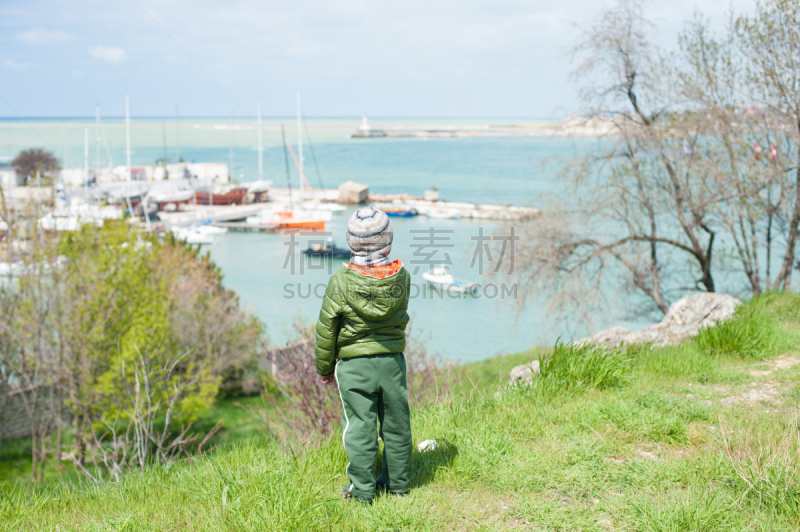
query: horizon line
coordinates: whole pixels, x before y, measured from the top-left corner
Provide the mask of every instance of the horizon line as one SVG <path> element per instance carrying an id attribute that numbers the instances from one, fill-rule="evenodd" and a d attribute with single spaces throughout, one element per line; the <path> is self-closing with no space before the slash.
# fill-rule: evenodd
<path id="1" fill-rule="evenodd" d="M 367 118 L 384 119 L 439 119 L 443 120 L 452 119 L 499 120 L 555 120 L 562 117 L 508 116 L 418 116 L 366 115 Z M 0 116 L 0 121 L 39 120 L 94 120 L 94 116 Z M 177 117 L 173 116 L 143 115 L 139 116 L 131 116 L 131 120 L 138 119 L 160 119 L 164 120 L 203 119 L 211 119 L 230 120 L 231 116 L 217 115 L 189 115 Z M 361 119 L 364 115 L 343 115 L 335 116 L 314 117 L 313 120 L 339 119 Z M 278 119 L 297 120 L 296 115 L 274 115 L 272 116 L 262 116 L 262 120 L 267 119 Z M 125 115 L 107 115 L 100 117 L 104 120 L 111 119 L 125 119 Z M 244 115 L 234 115 L 234 119 L 246 119 L 255 120 L 255 118 Z M 310 117 L 303 117 L 305 121 Z"/>

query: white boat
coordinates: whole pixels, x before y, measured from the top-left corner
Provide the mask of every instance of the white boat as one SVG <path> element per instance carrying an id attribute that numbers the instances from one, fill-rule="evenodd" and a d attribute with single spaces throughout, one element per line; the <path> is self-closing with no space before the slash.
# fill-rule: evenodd
<path id="1" fill-rule="evenodd" d="M 214 235 L 210 234 L 198 229 L 205 226 L 194 226 L 190 227 L 174 227 L 170 229 L 177 238 L 184 241 L 189 244 L 212 244 L 214 241 Z"/>
<path id="2" fill-rule="evenodd" d="M 424 210 L 423 213 L 427 216 L 431 218 L 444 219 L 458 219 L 461 215 L 459 209 L 452 209 L 431 207 Z"/>
<path id="3" fill-rule="evenodd" d="M 201 225 L 193 226 L 193 229 L 197 232 L 201 234 L 210 235 L 220 235 L 228 233 L 228 229 L 223 227 L 217 227 L 212 225 L 206 224 Z"/>
<path id="4" fill-rule="evenodd" d="M 191 189 L 184 190 L 176 190 L 150 191 L 147 195 L 147 199 L 148 203 L 155 203 L 159 204 L 164 203 L 178 203 L 191 201 L 195 195 L 195 191 Z"/>
<path id="5" fill-rule="evenodd" d="M 247 184 L 248 193 L 261 193 L 268 192 L 272 185 L 273 181 L 271 180 L 258 180 Z"/>
<path id="6" fill-rule="evenodd" d="M 274 208 L 261 210 L 257 215 L 246 218 L 246 223 L 253 224 L 280 227 L 288 229 L 301 229 L 324 230 L 325 224 L 331 221 L 333 212 L 319 209 L 286 209 L 280 206 Z"/>
<path id="7" fill-rule="evenodd" d="M 313 200 L 303 203 L 303 209 L 309 211 L 328 211 L 334 213 L 343 212 L 347 209 L 342 205 L 337 203 L 329 202 L 322 202 L 318 200 Z"/>
<path id="8" fill-rule="evenodd" d="M 428 272 L 421 275 L 430 285 L 434 287 L 450 293 L 465 293 L 474 294 L 478 288 L 478 284 L 455 279 L 447 266 L 435 266 Z"/>

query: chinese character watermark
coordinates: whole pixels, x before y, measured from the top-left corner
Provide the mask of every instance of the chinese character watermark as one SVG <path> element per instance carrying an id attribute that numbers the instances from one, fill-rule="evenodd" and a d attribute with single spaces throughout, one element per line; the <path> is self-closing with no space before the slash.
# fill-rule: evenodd
<path id="1" fill-rule="evenodd" d="M 410 230 L 411 234 L 418 235 L 413 237 L 414 242 L 410 246 L 414 251 L 410 264 L 416 265 L 412 273 L 417 275 L 421 265 L 427 266 L 429 269 L 436 265 L 453 265 L 452 260 L 448 252 L 442 252 L 442 258 L 437 257 L 442 248 L 454 248 L 455 244 L 451 242 L 451 236 L 455 230 L 437 229 L 432 227 L 423 230 Z"/>

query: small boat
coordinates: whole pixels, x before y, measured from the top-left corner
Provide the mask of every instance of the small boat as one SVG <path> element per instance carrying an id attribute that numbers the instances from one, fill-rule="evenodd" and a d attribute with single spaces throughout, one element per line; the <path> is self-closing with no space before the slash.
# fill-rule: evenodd
<path id="1" fill-rule="evenodd" d="M 425 210 L 424 213 L 427 216 L 431 218 L 442 219 L 456 219 L 460 218 L 460 212 L 458 209 L 454 209 L 438 208 L 432 207 Z"/>
<path id="2" fill-rule="evenodd" d="M 248 217 L 245 222 L 252 224 L 257 224 L 271 227 L 277 229 L 301 229 L 317 231 L 321 231 L 325 229 L 325 224 L 331 220 L 332 216 L 332 212 L 328 211 L 318 211 L 297 209 L 295 210 L 282 210 L 278 211 L 268 210 L 263 211 L 256 216 Z"/>
<path id="3" fill-rule="evenodd" d="M 337 248 L 332 239 L 330 239 L 323 245 L 316 244 L 310 245 L 307 249 L 303 251 L 304 254 L 310 256 L 317 256 L 330 258 L 349 259 L 351 255 L 349 248 Z"/>
<path id="4" fill-rule="evenodd" d="M 220 235 L 228 233 L 228 228 L 214 226 L 206 223 L 195 226 L 193 226 L 196 232 L 206 235 Z"/>
<path id="5" fill-rule="evenodd" d="M 207 205 L 225 205 L 242 204 L 246 195 L 248 194 L 248 189 L 244 187 L 236 187 L 234 188 L 216 190 L 211 194 L 207 191 L 198 190 L 195 194 L 196 199 L 198 204 Z"/>
<path id="6" fill-rule="evenodd" d="M 165 204 L 171 203 L 177 205 L 181 203 L 189 203 L 195 196 L 195 192 L 190 189 L 185 190 L 159 191 L 152 191 L 147 194 L 147 199 L 148 203 L 154 203 L 159 206 L 159 210 Z"/>
<path id="7" fill-rule="evenodd" d="M 257 216 L 251 216 L 247 217 L 247 223 L 252 224 L 264 225 L 274 229 L 307 229 L 313 231 L 325 231 L 325 222 L 330 221 L 331 212 L 318 213 L 296 210 L 298 211 L 269 211 L 263 212 Z"/>
<path id="8" fill-rule="evenodd" d="M 423 273 L 422 276 L 432 287 L 440 289 L 449 293 L 463 293 L 474 294 L 478 288 L 478 284 L 455 279 L 447 266 L 436 266 L 431 268 L 430 272 Z"/>
<path id="9" fill-rule="evenodd" d="M 390 204 L 377 204 L 372 206 L 384 212 L 391 217 L 412 217 L 418 215 L 418 210 L 414 207 L 410 205 L 388 203 Z"/>
<path id="10" fill-rule="evenodd" d="M 170 229 L 177 239 L 184 240 L 187 244 L 212 244 L 214 241 L 214 235 L 204 232 L 199 228 L 204 226 L 192 226 L 190 227 L 174 227 Z"/>
<path id="11" fill-rule="evenodd" d="M 321 202 L 317 200 L 311 200 L 313 201 L 308 201 L 303 204 L 303 210 L 312 210 L 327 211 L 335 213 L 343 212 L 347 209 L 344 206 L 337 203 L 329 202 Z"/>
<path id="12" fill-rule="evenodd" d="M 272 185 L 273 181 L 271 180 L 256 180 L 258 181 L 251 182 L 247 184 L 247 189 L 249 193 L 265 193 L 269 191 Z"/>

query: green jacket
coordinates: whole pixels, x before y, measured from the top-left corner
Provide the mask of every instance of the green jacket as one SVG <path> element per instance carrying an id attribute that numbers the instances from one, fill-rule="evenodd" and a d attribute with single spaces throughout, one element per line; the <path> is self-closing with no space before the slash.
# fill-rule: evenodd
<path id="1" fill-rule="evenodd" d="M 315 352 L 317 372 L 321 375 L 328 375 L 334 372 L 335 358 L 344 359 L 370 355 L 403 353 L 405 346 L 405 329 L 409 319 L 407 311 L 411 276 L 399 261 L 395 261 L 397 271 L 384 278 L 372 277 L 344 265 L 334 273 L 328 284 L 316 328 L 316 347 Z"/>

